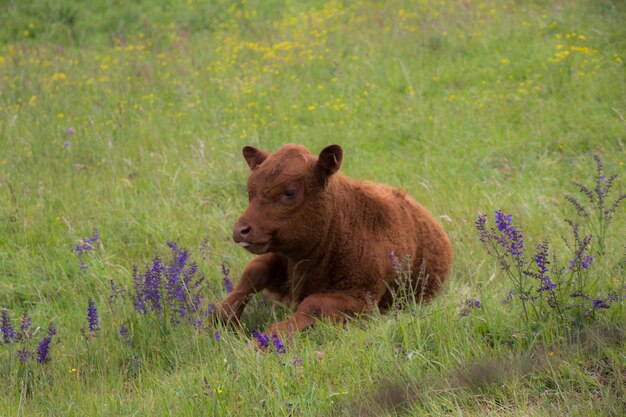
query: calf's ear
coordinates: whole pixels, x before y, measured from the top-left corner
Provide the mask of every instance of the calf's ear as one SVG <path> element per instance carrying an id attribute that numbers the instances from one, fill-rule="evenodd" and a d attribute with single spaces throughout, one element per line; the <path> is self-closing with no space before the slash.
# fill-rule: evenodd
<path id="1" fill-rule="evenodd" d="M 259 165 L 271 154 L 266 151 L 250 146 L 243 146 L 242 153 L 245 159 L 251 170 L 255 169 Z"/>
<path id="2" fill-rule="evenodd" d="M 329 177 L 338 171 L 342 163 L 343 151 L 340 145 L 330 145 L 322 150 L 318 158 L 315 170 L 317 178 L 321 184 L 325 185 Z"/>

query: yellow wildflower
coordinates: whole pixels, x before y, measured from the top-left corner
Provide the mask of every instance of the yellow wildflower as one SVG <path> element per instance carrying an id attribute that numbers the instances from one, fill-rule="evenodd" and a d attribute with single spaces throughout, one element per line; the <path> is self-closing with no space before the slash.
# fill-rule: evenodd
<path id="1" fill-rule="evenodd" d="M 67 78 L 65 73 L 63 72 L 55 72 L 52 77 L 52 81 L 63 80 Z"/>

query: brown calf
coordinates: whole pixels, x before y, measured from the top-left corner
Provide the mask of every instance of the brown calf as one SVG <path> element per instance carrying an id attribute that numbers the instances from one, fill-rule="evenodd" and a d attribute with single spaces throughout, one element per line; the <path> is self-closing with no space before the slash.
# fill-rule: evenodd
<path id="1" fill-rule="evenodd" d="M 390 305 L 398 276 L 392 261 L 393 254 L 401 259 L 410 256 L 413 286 L 419 299 L 427 300 L 439 292 L 450 271 L 453 253 L 448 237 L 427 210 L 401 191 L 385 185 L 354 181 L 339 173 L 343 152 L 339 145 L 327 146 L 317 158 L 301 146 L 286 145 L 273 154 L 250 146 L 243 147 L 243 155 L 251 169 L 248 181 L 249 207 L 234 225 L 233 238 L 236 243 L 259 256 L 249 263 L 233 291 L 220 304 L 219 312 L 223 321 L 238 321 L 252 294 L 263 290 L 272 297 L 296 309 L 295 313 L 282 322 L 273 324 L 267 332 L 291 333 L 309 326 L 322 317 L 340 321 L 347 317 L 367 312 L 376 306 L 384 310 Z"/>

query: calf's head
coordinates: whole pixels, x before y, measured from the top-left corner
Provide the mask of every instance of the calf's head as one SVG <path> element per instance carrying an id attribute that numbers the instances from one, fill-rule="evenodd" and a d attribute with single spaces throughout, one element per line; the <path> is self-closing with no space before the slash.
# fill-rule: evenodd
<path id="1" fill-rule="evenodd" d="M 275 252 L 296 256 L 305 254 L 319 243 L 319 235 L 327 230 L 331 215 L 329 189 L 332 177 L 340 168 L 343 152 L 339 145 L 328 146 L 316 157 L 308 152 L 305 147 L 294 145 L 285 145 L 273 154 L 250 146 L 243 147 L 243 155 L 251 170 L 248 182 L 249 205 L 243 214 L 234 225 L 233 240 L 249 251 L 256 254 Z"/>

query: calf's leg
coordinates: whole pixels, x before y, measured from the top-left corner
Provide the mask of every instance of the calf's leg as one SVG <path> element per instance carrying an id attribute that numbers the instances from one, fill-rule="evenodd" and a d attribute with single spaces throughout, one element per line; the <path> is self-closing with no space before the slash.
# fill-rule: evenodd
<path id="1" fill-rule="evenodd" d="M 239 319 L 244 310 L 245 306 L 254 294 L 267 288 L 279 287 L 286 279 L 286 268 L 285 263 L 282 257 L 275 254 L 269 253 L 260 256 L 256 258 L 247 265 L 240 279 L 233 290 L 218 306 L 216 313 L 221 321 L 225 323 L 232 322 L 239 322 Z"/>
<path id="2" fill-rule="evenodd" d="M 290 336 L 296 331 L 302 330 L 314 324 L 317 319 L 323 318 L 327 318 L 333 321 L 340 322 L 345 321 L 347 317 L 367 312 L 370 308 L 365 296 L 339 292 L 333 293 L 322 293 L 310 295 L 303 300 L 298 307 L 295 313 L 283 321 L 273 324 L 267 329 L 266 334 L 273 334 L 275 333 Z"/>

